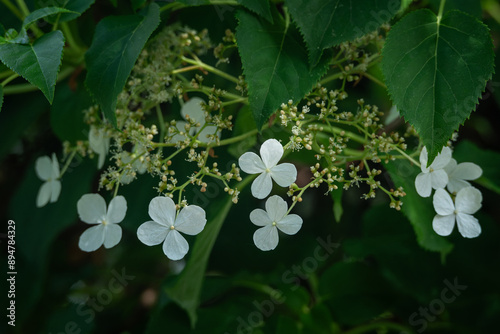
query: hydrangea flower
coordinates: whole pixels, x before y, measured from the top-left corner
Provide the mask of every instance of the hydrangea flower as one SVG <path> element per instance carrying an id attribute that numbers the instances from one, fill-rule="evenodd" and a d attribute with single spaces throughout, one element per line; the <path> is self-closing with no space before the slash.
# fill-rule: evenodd
<path id="1" fill-rule="evenodd" d="M 117 196 L 110 201 L 108 209 L 106 203 L 103 197 L 98 194 L 84 194 L 77 203 L 77 208 L 80 219 L 87 224 L 95 224 L 96 226 L 91 227 L 84 231 L 79 240 L 79 248 L 84 251 L 89 252 L 97 250 L 102 244 L 106 248 L 110 248 L 118 244 L 122 236 L 122 229 L 118 224 L 124 219 L 127 209 L 127 204 L 124 196 Z"/>
<path id="2" fill-rule="evenodd" d="M 200 124 L 200 127 L 191 127 L 188 133 L 192 136 L 198 132 L 200 128 L 204 126 L 206 122 L 205 119 L 205 112 L 202 108 L 202 104 L 204 103 L 204 100 L 198 97 L 193 97 L 184 104 L 181 109 L 181 116 L 185 119 L 189 118 Z M 199 134 L 197 138 L 200 142 L 208 143 L 210 140 L 208 135 L 213 135 L 217 130 L 217 126 L 211 125 L 207 125 Z M 185 125 L 189 123 L 182 121 L 177 121 L 176 124 L 177 129 L 182 132 L 185 132 Z M 173 137 L 172 141 L 175 142 L 183 141 L 187 138 L 183 135 L 178 134 Z"/>
<path id="3" fill-rule="evenodd" d="M 263 143 L 260 149 L 261 158 L 256 154 L 252 152 L 245 152 L 239 159 L 239 164 L 242 170 L 249 174 L 261 174 L 252 182 L 251 191 L 255 198 L 262 199 L 269 195 L 272 189 L 272 180 L 282 187 L 288 187 L 296 180 L 297 174 L 296 167 L 290 163 L 277 164 L 283 155 L 284 152 L 283 147 L 277 139 L 269 139 Z"/>
<path id="4" fill-rule="evenodd" d="M 105 158 L 109 150 L 110 142 L 110 138 L 106 136 L 106 129 L 102 128 L 91 127 L 89 134 L 89 145 L 92 150 L 99 156 L 98 161 L 98 169 L 102 168 L 104 164 Z"/>
<path id="5" fill-rule="evenodd" d="M 46 205 L 49 201 L 52 203 L 56 202 L 60 194 L 61 190 L 61 183 L 58 179 L 60 175 L 59 163 L 57 159 L 55 154 L 53 152 L 51 160 L 48 156 L 39 157 L 36 161 L 35 166 L 35 170 L 37 175 L 41 180 L 45 181 L 40 188 L 37 196 L 36 205 L 38 207 L 42 207 Z"/>
<path id="6" fill-rule="evenodd" d="M 457 193 L 454 204 L 449 192 L 443 189 L 437 189 L 433 198 L 433 204 L 437 214 L 433 220 L 433 228 L 436 233 L 442 236 L 446 236 L 450 235 L 454 227 L 456 219 L 459 232 L 463 237 L 470 238 L 477 237 L 481 232 L 481 228 L 476 218 L 471 216 L 481 208 L 482 196 L 481 192 L 477 189 L 472 187 L 467 187 L 462 189 Z"/>
<path id="7" fill-rule="evenodd" d="M 296 234 L 300 229 L 303 222 L 300 216 L 293 214 L 287 215 L 288 205 L 281 197 L 274 195 L 267 200 L 265 206 L 266 210 L 258 209 L 253 210 L 250 214 L 250 219 L 253 224 L 262 227 L 255 231 L 253 238 L 255 245 L 261 250 L 266 251 L 275 249 L 278 244 L 279 239 L 278 234 L 278 229 L 284 233 L 290 235 Z"/>
<path id="8" fill-rule="evenodd" d="M 448 175 L 444 169 L 451 159 L 451 149 L 448 147 L 443 147 L 442 151 L 437 156 L 429 167 L 427 167 L 428 159 L 428 155 L 426 147 L 424 146 L 420 155 L 421 173 L 418 174 L 415 180 L 415 186 L 418 194 L 423 197 L 430 197 L 433 188 L 436 189 L 444 188 L 448 182 Z"/>
<path id="9" fill-rule="evenodd" d="M 127 168 L 120 178 L 120 184 L 129 184 L 134 180 L 136 171 L 140 174 L 144 174 L 146 172 L 148 165 L 147 161 L 144 158 L 147 153 L 147 149 L 142 145 L 138 144 L 133 149 L 132 153 L 124 151 L 120 154 L 120 158 L 123 164 L 127 164 L 131 163 L 131 168 Z M 138 155 L 141 158 L 137 158 Z"/>
<path id="10" fill-rule="evenodd" d="M 186 240 L 179 232 L 191 235 L 196 235 L 202 231 L 206 223 L 205 212 L 201 207 L 193 205 L 187 206 L 182 209 L 176 217 L 176 206 L 171 198 L 158 196 L 152 199 L 149 205 L 149 215 L 154 220 L 146 222 L 139 226 L 137 233 L 139 240 L 148 246 L 157 245 L 163 242 L 163 252 L 170 260 L 180 260 L 188 253 L 189 246 Z"/>
<path id="11" fill-rule="evenodd" d="M 474 180 L 478 178 L 482 175 L 482 169 L 477 165 L 473 163 L 467 162 L 457 164 L 457 161 L 455 159 L 451 159 L 449 163 L 444 168 L 448 176 L 448 181 L 447 188 L 450 193 L 456 193 L 463 188 L 471 186 L 467 180 Z"/>

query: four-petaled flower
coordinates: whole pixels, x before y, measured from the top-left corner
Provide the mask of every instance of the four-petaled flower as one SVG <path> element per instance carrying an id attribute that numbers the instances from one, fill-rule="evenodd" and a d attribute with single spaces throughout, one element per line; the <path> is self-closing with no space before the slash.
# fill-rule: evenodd
<path id="1" fill-rule="evenodd" d="M 89 134 L 89 145 L 92 150 L 99 156 L 98 161 L 98 169 L 102 168 L 104 164 L 105 158 L 109 150 L 110 142 L 110 138 L 106 136 L 106 129 L 102 128 L 91 127 Z"/>
<path id="2" fill-rule="evenodd" d="M 45 181 L 40 188 L 37 197 L 36 203 L 37 207 L 43 207 L 50 201 L 51 203 L 56 202 L 60 194 L 61 190 L 61 183 L 58 179 L 60 175 L 59 163 L 57 159 L 55 154 L 53 152 L 52 156 L 52 160 L 47 156 L 39 157 L 36 161 L 35 165 L 35 169 L 36 173 L 41 180 Z"/>
<path id="3" fill-rule="evenodd" d="M 181 115 L 184 119 L 188 118 L 200 124 L 200 127 L 193 126 L 189 130 L 189 134 L 193 136 L 204 126 L 206 122 L 205 117 L 205 112 L 202 108 L 202 104 L 204 103 L 203 99 L 197 97 L 193 97 L 184 104 L 181 109 Z M 208 143 L 212 140 L 207 136 L 217 134 L 217 126 L 207 124 L 200 132 L 197 137 L 198 140 L 204 143 Z M 185 132 L 185 125 L 189 123 L 182 121 L 177 121 L 176 124 L 177 129 L 181 132 Z M 176 142 L 183 141 L 187 138 L 185 135 L 176 134 L 172 139 L 172 142 Z"/>
<path id="4" fill-rule="evenodd" d="M 260 149 L 261 157 L 252 152 L 244 153 L 239 159 L 239 164 L 242 170 L 249 174 L 261 174 L 252 182 L 251 191 L 255 198 L 262 199 L 269 195 L 272 189 L 272 180 L 282 187 L 288 187 L 296 180 L 297 174 L 296 167 L 290 163 L 277 164 L 283 155 L 283 146 L 275 139 L 269 139 L 263 143 Z"/>
<path id="5" fill-rule="evenodd" d="M 481 232 L 481 228 L 476 218 L 471 216 L 481 208 L 482 197 L 481 193 L 478 189 L 471 187 L 467 187 L 462 189 L 457 193 L 454 204 L 451 197 L 447 191 L 443 189 L 437 189 L 433 198 L 433 204 L 437 214 L 433 220 L 433 228 L 436 233 L 442 236 L 446 236 L 450 235 L 454 227 L 456 219 L 459 232 L 463 237 L 470 238 L 477 237 Z"/>
<path id="6" fill-rule="evenodd" d="M 163 242 L 163 251 L 168 258 L 172 260 L 180 260 L 188 253 L 189 246 L 186 240 L 179 232 L 182 232 L 189 235 L 195 235 L 201 232 L 206 224 L 205 211 L 198 206 L 192 205 L 184 207 L 176 216 L 176 206 L 171 198 L 158 196 L 152 199 L 149 205 L 149 214 L 153 221 L 148 221 L 139 226 L 137 233 L 139 240 L 148 246 L 157 245 Z"/>
<path id="7" fill-rule="evenodd" d="M 87 224 L 98 224 L 89 228 L 80 236 L 79 243 L 79 247 L 84 251 L 89 252 L 97 250 L 103 243 L 105 248 L 110 248 L 118 244 L 122 236 L 122 229 L 118 224 L 124 219 L 127 209 L 127 204 L 124 196 L 117 196 L 111 200 L 107 209 L 106 203 L 102 196 L 98 194 L 84 194 L 77 203 L 77 208 L 80 219 Z"/>
<path id="8" fill-rule="evenodd" d="M 423 197 L 430 197 L 433 188 L 436 189 L 444 188 L 448 182 L 448 175 L 444 169 L 451 159 L 451 149 L 448 147 L 443 147 L 442 151 L 437 156 L 429 167 L 427 167 L 428 159 L 428 155 L 426 147 L 424 146 L 420 155 L 421 173 L 418 174 L 415 180 L 415 186 L 418 194 Z"/>
<path id="9" fill-rule="evenodd" d="M 257 209 L 253 210 L 250 214 L 250 219 L 253 224 L 263 227 L 256 230 L 253 236 L 254 243 L 261 250 L 266 251 L 275 249 L 278 244 L 279 239 L 278 234 L 278 229 L 288 235 L 294 235 L 299 231 L 302 225 L 302 221 L 301 217 L 295 214 L 291 214 L 287 215 L 288 205 L 281 197 L 274 195 L 267 200 L 265 206 L 267 210 Z"/>
<path id="10" fill-rule="evenodd" d="M 447 166 L 444 169 L 448 176 L 448 181 L 447 188 L 450 193 L 458 193 L 462 188 L 469 187 L 470 183 L 465 180 L 474 180 L 478 178 L 482 175 L 482 170 L 479 166 L 475 164 L 470 162 L 466 162 L 458 164 L 455 159 L 451 159 Z"/>

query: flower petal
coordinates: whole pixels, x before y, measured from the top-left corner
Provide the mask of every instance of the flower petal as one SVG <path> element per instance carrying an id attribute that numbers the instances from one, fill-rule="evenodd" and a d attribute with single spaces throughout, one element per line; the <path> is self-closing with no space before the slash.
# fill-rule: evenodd
<path id="1" fill-rule="evenodd" d="M 247 152 L 240 156 L 240 157 L 238 161 L 240 168 L 246 173 L 251 174 L 255 174 L 264 172 L 266 168 L 260 157 L 256 154 L 252 152 Z"/>
<path id="2" fill-rule="evenodd" d="M 108 223 L 120 223 L 125 217 L 127 209 L 127 204 L 126 199 L 122 196 L 117 196 L 111 200 L 108 207 L 107 214 L 107 219 Z"/>
<path id="3" fill-rule="evenodd" d="M 199 233 L 204 229 L 206 222 L 206 214 L 204 210 L 200 207 L 195 205 L 190 205 L 183 208 L 179 213 L 174 223 L 175 229 L 186 234 L 191 235 L 195 235 Z"/>
<path id="4" fill-rule="evenodd" d="M 51 173 L 51 177 L 52 179 L 56 179 L 59 178 L 60 174 L 59 163 L 55 154 L 56 153 L 52 153 Z"/>
<path id="5" fill-rule="evenodd" d="M 272 189 L 272 183 L 271 176 L 268 172 L 264 172 L 256 178 L 253 182 L 251 186 L 251 190 L 252 194 L 255 198 L 262 199 L 269 195 Z"/>
<path id="6" fill-rule="evenodd" d="M 458 193 L 461 189 L 472 186 L 470 184 L 470 183 L 464 180 L 458 179 L 452 179 L 450 178 L 447 185 L 447 188 L 449 192 L 454 194 Z"/>
<path id="7" fill-rule="evenodd" d="M 97 250 L 104 242 L 104 224 L 99 224 L 99 225 L 91 227 L 85 230 L 80 237 L 79 242 L 79 248 L 84 251 L 89 252 Z"/>
<path id="8" fill-rule="evenodd" d="M 50 202 L 53 203 L 57 201 L 61 191 L 61 182 L 58 180 L 52 180 L 50 181 L 49 181 L 51 189 L 50 191 L 51 193 Z"/>
<path id="9" fill-rule="evenodd" d="M 448 164 L 443 168 L 449 176 L 451 175 L 457 166 L 457 162 L 456 160 L 452 158 Z"/>
<path id="10" fill-rule="evenodd" d="M 459 163 L 458 165 L 455 169 L 452 174 L 452 177 L 464 180 L 474 180 L 478 178 L 482 175 L 482 170 L 478 165 L 469 162 Z"/>
<path id="11" fill-rule="evenodd" d="M 202 125 L 205 124 L 205 113 L 203 109 L 202 108 L 202 103 L 204 103 L 204 100 L 198 97 L 193 97 L 185 103 L 184 104 L 181 109 L 181 115 L 185 120 L 187 115 L 189 115 L 189 119 L 190 118 L 199 123 Z"/>
<path id="12" fill-rule="evenodd" d="M 52 164 L 51 159 L 47 156 L 38 157 L 35 163 L 35 170 L 37 175 L 41 180 L 46 181 L 50 179 L 52 175 Z"/>
<path id="13" fill-rule="evenodd" d="M 430 167 L 436 170 L 437 169 L 443 169 L 450 162 L 452 153 L 451 149 L 448 147 L 443 147 L 442 151 L 438 154 L 432 163 Z"/>
<path id="14" fill-rule="evenodd" d="M 419 159 L 421 166 L 421 170 L 423 173 L 427 173 L 429 170 L 428 166 L 427 168 L 428 157 L 428 153 L 426 147 L 427 146 L 424 146 L 421 151 Z"/>
<path id="15" fill-rule="evenodd" d="M 278 244 L 279 240 L 277 228 L 272 225 L 268 225 L 263 227 L 256 230 L 253 236 L 254 243 L 259 249 L 263 251 L 267 251 L 275 249 Z"/>
<path id="16" fill-rule="evenodd" d="M 477 189 L 473 187 L 467 187 L 460 190 L 457 194 L 455 201 L 456 210 L 461 213 L 469 214 L 473 214 L 481 208 L 482 196 L 481 192 Z"/>
<path id="17" fill-rule="evenodd" d="M 266 168 L 271 168 L 277 165 L 282 156 L 284 151 L 283 147 L 279 141 L 275 139 L 267 139 L 262 145 L 260 149 L 260 154 L 263 162 Z"/>
<path id="18" fill-rule="evenodd" d="M 450 215 L 446 215 L 444 216 L 440 215 L 436 215 L 434 218 L 432 223 L 434 231 L 439 235 L 443 236 L 447 236 L 450 235 L 453 229 L 455 221 L 455 216 L 456 215 L 452 214 Z"/>
<path id="19" fill-rule="evenodd" d="M 426 173 L 422 172 L 417 175 L 417 176 L 415 180 L 415 184 L 416 190 L 419 195 L 423 197 L 429 197 L 432 191 L 432 186 L 431 181 L 432 179 L 430 173 Z"/>
<path id="20" fill-rule="evenodd" d="M 442 189 L 437 189 L 433 197 L 433 204 L 435 209 L 438 214 L 444 216 L 453 214 L 455 209 L 455 206 L 451 197 L 446 190 Z"/>
<path id="21" fill-rule="evenodd" d="M 77 209 L 80 219 L 84 222 L 90 224 L 98 224 L 101 219 L 105 217 L 106 213 L 106 205 L 105 201 L 101 195 L 97 194 L 86 194 L 81 197 L 77 203 Z"/>
<path id="22" fill-rule="evenodd" d="M 166 237 L 170 230 L 170 228 L 153 221 L 147 221 L 139 226 L 137 232 L 137 236 L 140 241 L 148 246 L 157 245 L 163 242 L 166 238 Z"/>
<path id="23" fill-rule="evenodd" d="M 154 198 L 150 201 L 149 208 L 149 214 L 152 219 L 158 223 L 168 227 L 173 226 L 175 221 L 176 208 L 174 203 L 172 199 L 168 197 L 159 196 Z"/>
<path id="24" fill-rule="evenodd" d="M 271 169 L 271 176 L 276 183 L 282 187 L 289 187 L 292 183 L 296 181 L 297 175 L 297 169 L 293 164 L 289 163 L 283 163 L 276 166 Z"/>
<path id="25" fill-rule="evenodd" d="M 272 221 L 267 212 L 263 210 L 258 208 L 259 209 L 254 209 L 250 214 L 250 219 L 252 223 L 258 226 L 264 226 L 269 225 L 273 222 Z"/>
<path id="26" fill-rule="evenodd" d="M 212 140 L 207 136 L 217 134 L 220 138 L 220 132 L 221 131 L 217 132 L 217 126 L 213 125 L 207 125 L 198 135 L 197 139 L 202 142 L 204 143 L 208 143 Z M 200 129 L 196 128 L 196 132 L 198 132 L 198 130 Z"/>
<path id="27" fill-rule="evenodd" d="M 481 227 L 479 224 L 477 219 L 471 215 L 458 212 L 457 217 L 457 226 L 460 233 L 463 237 L 468 238 L 475 238 L 481 234 Z"/>
<path id="28" fill-rule="evenodd" d="M 43 183 L 38 192 L 36 203 L 36 206 L 40 208 L 41 207 L 45 206 L 49 201 L 51 197 L 51 190 L 52 188 L 51 183 L 52 182 L 48 181 Z"/>
<path id="29" fill-rule="evenodd" d="M 180 233 L 175 230 L 171 230 L 168 234 L 163 244 L 163 252 L 169 259 L 174 260 L 179 260 L 183 258 L 187 253 L 189 249 L 189 245 L 184 237 Z"/>
<path id="30" fill-rule="evenodd" d="M 296 234 L 300 229 L 302 225 L 303 221 L 301 217 L 295 214 L 291 214 L 286 216 L 281 220 L 277 223 L 277 225 L 278 229 L 285 233 L 285 234 L 292 235 Z"/>
<path id="31" fill-rule="evenodd" d="M 118 244 L 122 237 L 122 229 L 119 225 L 111 223 L 104 226 L 105 227 L 104 232 L 104 246 L 105 248 L 109 248 L 113 247 Z"/>
<path id="32" fill-rule="evenodd" d="M 265 205 L 267 213 L 272 222 L 277 222 L 281 220 L 286 214 L 288 209 L 288 206 L 285 200 L 283 200 L 280 196 L 274 195 L 267 200 Z"/>
<path id="33" fill-rule="evenodd" d="M 429 173 L 431 177 L 431 182 L 432 188 L 436 189 L 445 188 L 449 180 L 448 178 L 448 174 L 442 169 L 438 169 L 433 171 Z"/>

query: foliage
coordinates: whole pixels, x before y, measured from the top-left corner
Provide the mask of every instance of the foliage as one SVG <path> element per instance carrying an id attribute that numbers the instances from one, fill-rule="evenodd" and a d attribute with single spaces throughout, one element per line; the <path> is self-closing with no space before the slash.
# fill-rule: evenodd
<path id="1" fill-rule="evenodd" d="M 500 311 L 498 198 L 500 193 L 498 120 L 500 102 L 494 67 L 500 29 L 500 8 L 495 1 L 432 0 L 424 1 L 394 0 L 181 0 L 177 1 L 115 0 L 0 0 L 0 179 L 5 190 L 2 213 L 6 226 L 6 272 L 16 272 L 15 297 L 14 317 L 4 326 L 11 333 L 395 333 L 462 333 L 495 332 Z M 467 223 L 469 234 L 448 227 Z M 464 188 L 450 191 L 451 177 Z M 446 217 L 438 214 L 446 203 Z"/>

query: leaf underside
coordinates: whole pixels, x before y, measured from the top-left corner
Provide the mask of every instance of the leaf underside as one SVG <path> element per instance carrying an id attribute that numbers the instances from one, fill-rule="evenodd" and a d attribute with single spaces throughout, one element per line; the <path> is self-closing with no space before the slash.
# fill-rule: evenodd
<path id="1" fill-rule="evenodd" d="M 153 3 L 135 15 L 108 17 L 102 20 L 97 26 L 92 44 L 85 56 L 88 71 L 85 85 L 101 107 L 107 120 L 116 127 L 116 118 L 115 111 L 118 95 L 123 89 L 137 58 L 149 37 L 156 28 L 160 21 L 158 4 Z"/>
<path id="2" fill-rule="evenodd" d="M 284 22 L 275 14 L 273 18 L 274 24 L 245 11 L 240 10 L 236 15 L 239 21 L 236 31 L 236 37 L 248 87 L 250 107 L 259 130 L 267 120 L 279 107 L 283 103 L 291 99 L 297 101 L 301 99 L 309 92 L 326 70 L 326 57 L 315 67 L 310 69 L 307 58 L 307 51 L 297 30 L 291 26 L 285 26 Z"/>
<path id="3" fill-rule="evenodd" d="M 429 162 L 431 162 L 454 132 L 469 117 L 486 86 L 487 81 L 493 73 L 493 45 L 487 27 L 470 15 L 459 11 L 448 12 L 439 23 L 435 14 L 428 10 L 419 10 L 409 14 L 393 27 L 389 34 L 384 47 L 382 67 L 389 93 L 403 116 L 418 132 L 429 153 Z"/>

